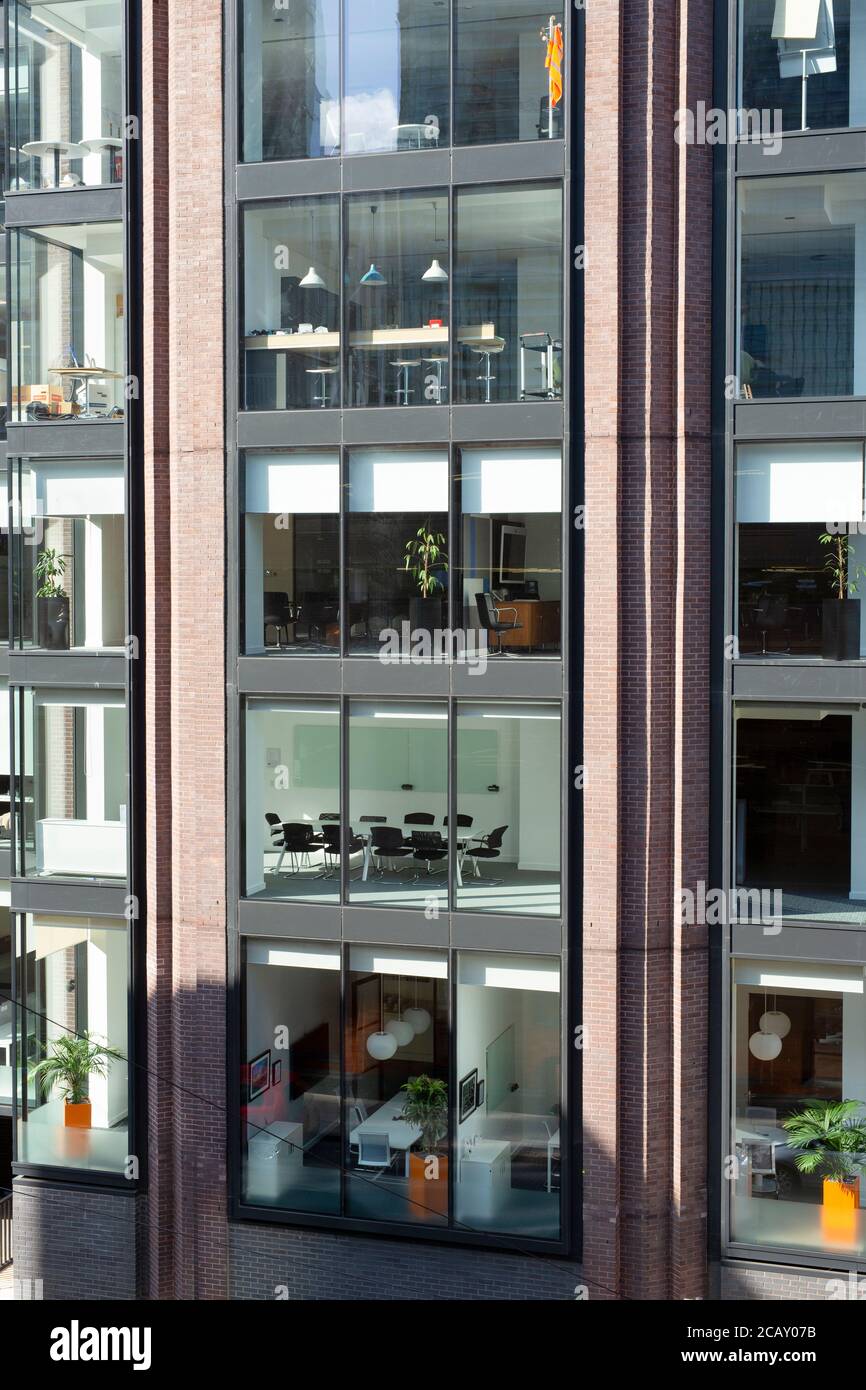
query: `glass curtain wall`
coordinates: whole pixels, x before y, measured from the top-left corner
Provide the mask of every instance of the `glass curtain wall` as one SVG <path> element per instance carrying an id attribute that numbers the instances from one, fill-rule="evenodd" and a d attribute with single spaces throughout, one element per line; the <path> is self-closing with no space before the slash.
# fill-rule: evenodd
<path id="1" fill-rule="evenodd" d="M 740 106 L 748 110 L 781 111 L 784 131 L 835 129 L 866 125 L 866 92 L 862 78 L 866 60 L 866 3 L 862 0 L 741 0 L 740 13 L 741 94 Z"/>
<path id="2" fill-rule="evenodd" d="M 467 146 L 564 137 L 564 101 L 551 93 L 550 70 L 546 65 L 550 26 L 563 26 L 563 7 L 544 10 L 524 0 L 454 0 L 456 38 L 455 61 L 455 143 Z M 564 57 L 560 64 L 564 84 L 568 80 Z"/>
<path id="3" fill-rule="evenodd" d="M 344 15 L 345 74 L 343 154 L 350 155 L 401 149 L 431 149 L 450 143 L 449 114 L 449 6 L 446 0 L 376 0 L 376 4 L 359 4 L 345 0 Z"/>
<path id="4" fill-rule="evenodd" d="M 336 155 L 340 149 L 340 61 L 339 28 L 340 0 L 242 0 L 242 159 L 247 162 L 300 159 Z"/>

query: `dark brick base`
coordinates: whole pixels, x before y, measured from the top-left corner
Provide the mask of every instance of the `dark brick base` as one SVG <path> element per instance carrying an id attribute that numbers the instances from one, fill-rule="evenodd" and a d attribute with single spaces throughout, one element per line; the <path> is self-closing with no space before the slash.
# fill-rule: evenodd
<path id="1" fill-rule="evenodd" d="M 842 1271 L 798 1270 L 788 1267 L 778 1267 L 731 1262 L 720 1267 L 720 1301 L 754 1301 L 777 1300 L 800 1301 L 825 1301 L 854 1298 L 848 1275 Z M 859 1280 L 862 1287 L 866 1287 L 866 1275 L 860 1273 Z"/>
<path id="2" fill-rule="evenodd" d="M 445 1300 L 476 1301 L 568 1301 L 575 1298 L 575 1289 L 581 1282 L 579 1265 L 562 1258 L 523 1255 L 355 1236 L 250 1223 L 232 1223 L 229 1228 L 230 1298 L 238 1300 L 351 1301 Z"/>
<path id="3" fill-rule="evenodd" d="M 46 1300 L 134 1300 L 137 1292 L 136 1244 L 138 1198 L 132 1193 L 89 1189 L 20 1178 L 14 1180 L 13 1253 L 17 1298 L 41 1297 Z"/>

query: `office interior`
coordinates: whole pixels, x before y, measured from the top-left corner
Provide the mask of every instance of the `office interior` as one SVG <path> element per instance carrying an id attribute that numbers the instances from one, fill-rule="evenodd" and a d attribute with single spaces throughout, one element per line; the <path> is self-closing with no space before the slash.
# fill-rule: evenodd
<path id="1" fill-rule="evenodd" d="M 861 78 L 866 60 L 866 3 L 862 0 L 809 0 L 805 5 L 796 0 L 744 0 L 740 7 L 740 109 L 781 112 L 782 130 L 839 129 L 866 124 L 866 92 Z"/>

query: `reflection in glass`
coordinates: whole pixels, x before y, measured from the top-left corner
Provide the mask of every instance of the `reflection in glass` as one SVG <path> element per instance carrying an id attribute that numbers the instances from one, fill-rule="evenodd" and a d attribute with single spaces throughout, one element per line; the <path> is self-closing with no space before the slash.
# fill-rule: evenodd
<path id="1" fill-rule="evenodd" d="M 546 66 L 549 21 L 563 25 L 563 8 L 542 10 L 522 0 L 454 0 L 456 31 L 455 74 L 455 144 L 470 145 L 564 137 L 564 100 L 554 101 L 552 124 L 549 70 Z M 563 83 L 568 83 L 567 65 L 562 62 Z"/>
<path id="2" fill-rule="evenodd" d="M 741 106 L 747 110 L 780 111 L 783 131 L 835 129 L 866 124 L 866 91 L 862 78 L 866 56 L 866 5 L 863 0 L 812 0 L 805 4 L 782 0 L 741 0 Z"/>
<path id="3" fill-rule="evenodd" d="M 246 940 L 245 945 L 246 976 L 242 1122 L 243 1153 L 243 1201 L 258 1206 L 339 1214 L 340 1206 L 340 946 L 322 942 Z"/>
<path id="4" fill-rule="evenodd" d="M 560 185 L 493 186 L 459 191 L 456 196 L 456 238 L 454 312 L 457 325 L 454 361 L 457 399 L 470 402 L 562 399 L 563 378 L 562 321 L 562 195 Z"/>
<path id="5" fill-rule="evenodd" d="M 561 818 L 558 791 L 561 776 L 560 711 L 557 705 L 540 703 L 479 705 L 462 702 L 458 705 L 457 742 L 457 905 L 463 911 L 559 916 L 560 910 Z"/>
<path id="6" fill-rule="evenodd" d="M 400 149 L 430 149 L 449 143 L 449 7 L 440 0 L 376 0 L 376 4 L 360 4 L 346 0 L 344 12 L 345 44 L 344 154 L 350 155 Z"/>
<path id="7" fill-rule="evenodd" d="M 554 957 L 458 953 L 456 1038 L 458 1090 L 454 1105 L 455 1145 L 455 1219 L 464 1228 L 550 1239 L 560 1236 L 560 966 Z"/>
<path id="8" fill-rule="evenodd" d="M 249 699 L 245 719 L 245 774 L 246 896 L 337 902 L 340 896 L 339 822 L 340 818 L 339 713 L 336 703 L 322 701 Z"/>
<path id="9" fill-rule="evenodd" d="M 355 700 L 350 707 L 349 742 L 349 771 L 352 866 L 357 862 L 359 872 L 351 877 L 349 899 L 373 905 L 444 909 L 447 903 L 448 835 L 447 825 L 448 751 L 447 706 L 441 702 L 423 702 L 374 704 Z"/>
<path id="10" fill-rule="evenodd" d="M 12 977 L 12 954 L 13 950 L 10 909 L 0 906 L 0 1106 L 11 1106 L 13 1090 L 12 1056 L 14 1023 Z"/>
<path id="11" fill-rule="evenodd" d="M 243 0 L 243 93 L 242 98 L 243 160 L 247 162 L 296 159 L 333 155 L 339 152 L 339 0 Z"/>
<path id="12" fill-rule="evenodd" d="M 246 409 L 326 408 L 340 405 L 340 323 L 339 206 L 337 198 L 308 198 L 261 208 L 247 208 L 244 213 L 244 402 Z"/>
<path id="13" fill-rule="evenodd" d="M 346 1215 L 366 1219 L 445 1226 L 448 1216 L 448 972 L 445 952 L 354 945 L 350 947 L 347 983 L 345 1055 L 346 1061 L 345 1119 L 347 1176 Z"/>
<path id="14" fill-rule="evenodd" d="M 346 315 L 348 335 L 347 398 L 352 406 L 445 404 L 448 397 L 449 322 L 448 317 L 450 267 L 447 194 L 438 191 L 368 195 L 346 199 Z"/>
<path id="15" fill-rule="evenodd" d="M 128 935 L 126 922 L 109 918 L 27 915 L 20 956 L 18 1051 L 18 1159 L 26 1163 L 117 1172 L 125 1170 L 129 1148 L 127 1127 L 129 1107 L 128 1046 Z M 54 1043 L 80 1041 L 86 1033 L 94 1044 L 117 1050 L 121 1058 L 107 1061 L 104 1074 L 91 1070 L 86 1085 L 86 1101 L 73 1109 L 66 1103 L 64 1082 L 47 1082 L 33 1072 L 34 1065 L 55 1054 Z"/>

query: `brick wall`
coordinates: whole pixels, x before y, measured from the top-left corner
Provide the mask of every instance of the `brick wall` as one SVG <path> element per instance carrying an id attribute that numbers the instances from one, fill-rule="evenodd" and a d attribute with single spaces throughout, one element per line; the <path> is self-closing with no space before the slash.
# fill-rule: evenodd
<path id="1" fill-rule="evenodd" d="M 789 1267 L 777 1267 L 730 1263 L 722 1265 L 720 1271 L 720 1301 L 767 1301 L 772 1300 L 832 1301 L 855 1297 L 847 1273 L 838 1271 L 800 1270 Z M 866 1287 L 866 1282 L 861 1274 L 857 1291 L 862 1299 L 865 1295 L 859 1291 Z"/>
<path id="2" fill-rule="evenodd" d="M 37 1280 L 42 1280 L 41 1296 L 46 1300 L 135 1300 L 137 1287 L 136 1240 L 138 1198 L 131 1192 L 90 1191 L 68 1185 L 15 1179 L 13 1186 L 13 1254 L 16 1297 L 33 1298 Z"/>

